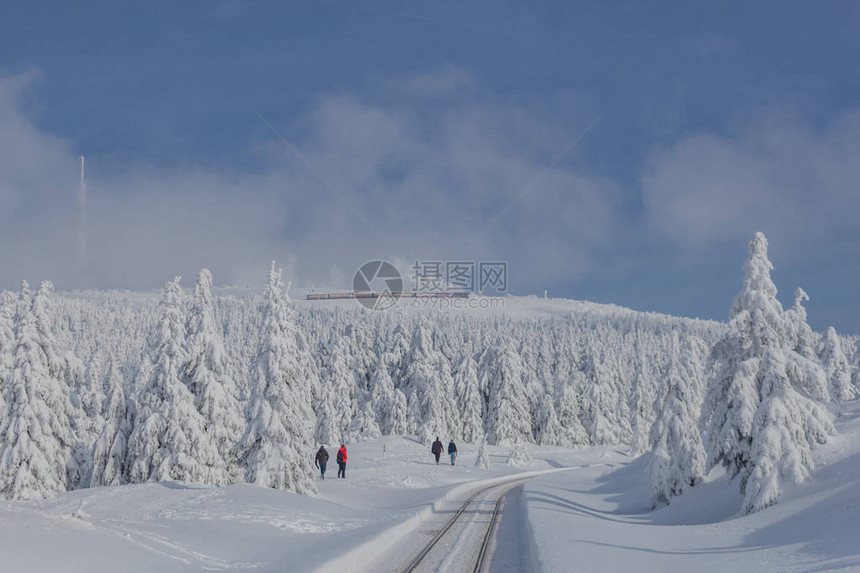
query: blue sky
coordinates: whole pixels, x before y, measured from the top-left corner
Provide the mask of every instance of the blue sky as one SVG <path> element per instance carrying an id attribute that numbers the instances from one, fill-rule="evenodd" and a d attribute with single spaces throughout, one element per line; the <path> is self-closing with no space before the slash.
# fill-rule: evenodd
<path id="1" fill-rule="evenodd" d="M 406 266 L 413 259 L 507 259 L 514 293 L 549 293 L 689 316 L 724 319 L 740 284 L 747 239 L 758 229 L 768 234 L 781 299 L 787 306 L 797 284 L 810 293 L 809 315 L 812 326 L 858 333 L 860 213 L 860 129 L 859 8 L 854 3 L 722 3 L 711 7 L 660 3 L 344 3 L 159 3 L 136 7 L 36 2 L 2 9 L 0 23 L 0 240 L 0 287 L 14 288 L 21 279 L 53 278 L 59 287 L 151 288 L 178 274 L 190 278 L 200 267 L 212 268 L 217 282 L 259 283 L 273 257 L 298 284 L 346 286 L 354 269 L 370 258 L 387 258 Z M 78 155 L 88 156 L 88 197 L 85 220 L 74 214 Z M 260 113 L 353 206 L 350 210 L 255 114 Z M 544 169 L 599 117 L 597 123 L 549 170 Z M 76 235 L 86 235 L 86 254 L 76 251 Z"/>

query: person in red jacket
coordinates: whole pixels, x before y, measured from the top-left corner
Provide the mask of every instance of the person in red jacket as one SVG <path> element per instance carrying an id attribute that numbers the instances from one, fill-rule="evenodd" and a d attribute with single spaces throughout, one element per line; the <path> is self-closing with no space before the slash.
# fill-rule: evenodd
<path id="1" fill-rule="evenodd" d="M 337 478 L 345 478 L 345 473 L 347 461 L 347 452 L 345 444 L 341 444 L 339 451 L 338 449 L 336 460 L 339 466 L 338 471 Z"/>

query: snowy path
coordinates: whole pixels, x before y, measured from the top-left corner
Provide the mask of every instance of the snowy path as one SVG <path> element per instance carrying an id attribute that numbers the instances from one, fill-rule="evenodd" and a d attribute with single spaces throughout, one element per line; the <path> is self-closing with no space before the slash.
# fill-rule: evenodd
<path id="1" fill-rule="evenodd" d="M 456 510 L 440 510 L 423 524 L 419 538 L 431 538 L 416 557 L 404 567 L 398 564 L 391 571 L 421 572 L 438 571 L 486 571 L 493 553 L 495 539 L 493 535 L 503 501 L 509 492 L 531 478 L 548 472 L 529 472 L 526 476 L 520 475 L 482 487 L 465 499 Z M 449 499 L 450 504 L 458 503 L 457 499 Z"/>

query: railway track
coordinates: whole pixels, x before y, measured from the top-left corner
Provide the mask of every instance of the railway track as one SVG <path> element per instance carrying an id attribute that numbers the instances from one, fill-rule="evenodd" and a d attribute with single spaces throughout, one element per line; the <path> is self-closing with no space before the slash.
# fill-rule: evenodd
<path id="1" fill-rule="evenodd" d="M 490 561 L 493 536 L 501 511 L 504 498 L 510 491 L 534 476 L 513 478 L 484 487 L 475 492 L 456 510 L 454 514 L 422 549 L 404 570 L 407 573 L 414 573 L 426 571 L 473 571 L 477 573 L 486 571 Z"/>

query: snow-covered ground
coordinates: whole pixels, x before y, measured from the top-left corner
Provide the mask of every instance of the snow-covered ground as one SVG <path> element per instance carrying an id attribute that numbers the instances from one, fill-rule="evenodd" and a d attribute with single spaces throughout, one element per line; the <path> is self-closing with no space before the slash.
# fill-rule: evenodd
<path id="1" fill-rule="evenodd" d="M 526 469 L 550 469 L 573 458 L 575 454 L 558 448 L 536 449 L 531 468 L 515 468 L 506 464 L 510 449 L 489 446 L 492 467 L 488 470 L 474 468 L 476 448 L 464 444 L 456 466 L 444 462 L 437 466 L 427 447 L 409 438 L 387 437 L 351 446 L 346 480 L 336 479 L 336 464 L 330 462 L 326 481 L 318 481 L 319 497 L 309 497 L 246 485 L 219 488 L 186 486 L 172 482 L 86 489 L 35 502 L 0 502 L 0 569 L 3 573 L 160 571 L 175 572 L 210 570 L 311 571 L 348 554 L 352 570 L 366 570 L 360 566 L 379 557 L 392 543 L 418 531 L 420 525 L 456 488 Z"/>
<path id="2" fill-rule="evenodd" d="M 593 466 L 571 472 L 535 478 L 522 487 L 519 505 L 526 508 L 528 529 L 534 540 L 530 555 L 536 571 L 700 571 L 860 571 L 860 547 L 857 542 L 860 521 L 860 406 L 856 400 L 848 405 L 838 424 L 840 435 L 815 454 L 818 467 L 811 480 L 786 491 L 777 505 L 757 513 L 741 517 L 742 495 L 717 469 L 706 482 L 673 500 L 670 506 L 650 512 L 644 457 L 630 462 L 622 457 L 610 458 L 623 464 L 619 467 Z"/>
<path id="3" fill-rule="evenodd" d="M 840 435 L 816 453 L 818 466 L 812 480 L 788 490 L 776 506 L 748 516 L 740 516 L 741 497 L 736 486 L 717 473 L 661 510 L 648 511 L 649 497 L 644 458 L 633 459 L 624 451 L 606 446 L 574 450 L 532 447 L 530 468 L 507 466 L 509 448 L 489 447 L 492 465 L 489 471 L 473 467 L 477 449 L 463 443 L 457 466 L 436 465 L 426 447 L 409 438 L 388 437 L 351 446 L 347 480 L 334 479 L 331 464 L 326 481 L 318 481 L 319 497 L 308 497 L 245 485 L 217 488 L 164 483 L 78 490 L 45 501 L 0 503 L 0 568 L 4 573 L 161 571 L 244 570 L 254 571 L 375 570 L 388 556 L 402 558 L 415 547 L 428 520 L 467 491 L 500 476 L 522 471 L 571 468 L 533 478 L 509 495 L 499 530 L 492 570 L 561 571 L 797 571 L 860 570 L 860 548 L 855 540 L 860 524 L 860 403 L 853 401 L 839 420 Z"/>

